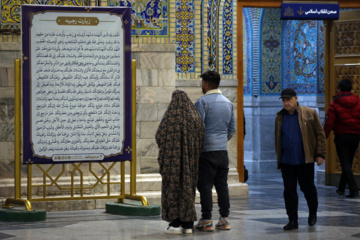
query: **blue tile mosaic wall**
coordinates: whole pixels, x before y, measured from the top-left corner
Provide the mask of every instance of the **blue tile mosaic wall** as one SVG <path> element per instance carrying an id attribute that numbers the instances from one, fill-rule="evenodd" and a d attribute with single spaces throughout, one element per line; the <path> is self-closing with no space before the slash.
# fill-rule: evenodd
<path id="1" fill-rule="evenodd" d="M 183 0 L 179 1 L 176 1 L 176 68 L 176 72 L 195 72 L 195 59 L 194 38 L 195 34 L 194 29 L 194 2 L 187 0 Z"/>
<path id="2" fill-rule="evenodd" d="M 261 43 L 260 47 L 261 57 L 261 84 L 260 86 L 262 95 L 267 95 L 276 93 L 277 94 L 281 92 L 281 45 L 280 47 L 281 39 L 281 21 L 279 17 L 280 15 L 280 9 L 265 9 L 263 14 L 263 20 L 261 24 L 262 28 L 261 35 Z"/>
<path id="3" fill-rule="evenodd" d="M 109 0 L 108 5 L 112 7 L 115 6 L 124 6 L 132 8 L 132 35 L 149 36 L 169 36 L 169 30 L 168 21 L 169 23 L 168 14 L 168 0 Z"/>
<path id="4" fill-rule="evenodd" d="M 244 63 L 244 95 L 278 95 L 282 89 L 289 87 L 293 88 L 300 94 L 311 94 L 322 95 L 324 92 L 325 72 L 324 74 L 325 60 L 325 43 L 324 26 L 323 21 L 300 21 L 296 20 L 280 21 L 280 10 L 268 8 L 261 11 L 256 11 L 255 8 L 244 8 L 244 27 L 243 31 L 244 35 Z M 260 36 L 258 46 L 256 39 L 251 39 L 255 35 Z M 259 21 L 259 31 L 256 30 L 256 21 Z"/>
<path id="5" fill-rule="evenodd" d="M 233 1 L 231 0 L 225 0 L 224 2 L 223 15 L 223 37 L 222 35 L 223 41 L 223 74 L 233 74 L 233 10 L 232 5 L 233 7 Z"/>
<path id="6" fill-rule="evenodd" d="M 88 0 L 1 0 L 1 11 L 0 28 L 3 29 L 15 28 L 16 29 L 20 28 L 20 24 L 21 18 L 20 14 L 21 10 L 20 9 L 22 4 L 30 4 L 41 5 L 39 4 L 48 5 L 59 5 L 80 6 L 84 6 L 88 5 Z"/>
<path id="7" fill-rule="evenodd" d="M 251 15 L 248 10 L 248 8 L 244 8 L 243 11 L 243 57 L 244 61 L 243 68 L 243 89 L 244 95 L 248 95 L 251 94 L 252 85 L 252 81 L 253 77 L 252 76 L 253 72 L 251 68 L 251 66 L 253 66 L 252 62 L 253 58 L 250 56 L 254 55 L 252 53 L 253 46 L 252 43 L 253 43 L 252 39 L 253 33 L 252 35 L 251 20 Z"/>
<path id="8" fill-rule="evenodd" d="M 236 47 L 234 44 L 234 30 L 236 22 L 234 22 L 236 17 L 235 5 L 236 1 L 232 0 L 201 0 L 200 8 L 203 16 L 202 21 L 205 22 L 207 27 L 202 29 L 202 51 L 202 59 L 201 72 L 211 69 L 218 71 L 223 77 L 223 79 L 231 79 L 236 78 L 236 75 L 234 63 L 236 64 L 236 60 L 234 56 L 236 52 Z"/>
<path id="9" fill-rule="evenodd" d="M 217 60 L 218 54 L 217 44 L 218 42 L 217 38 L 218 26 L 218 20 L 217 16 L 219 7 L 220 0 L 209 0 L 208 3 L 208 41 L 209 61 L 209 69 L 213 70 L 217 70 L 218 68 L 218 58 Z"/>
<path id="10" fill-rule="evenodd" d="M 322 21 L 306 20 L 301 21 L 299 20 L 290 20 L 288 21 L 283 21 L 283 53 L 282 57 L 284 60 L 282 61 L 283 65 L 283 74 L 282 76 L 284 88 L 291 87 L 300 94 L 306 94 L 313 93 L 311 94 L 323 93 L 324 89 L 324 65 L 320 66 L 324 63 L 324 41 L 323 37 L 319 37 L 319 35 L 324 35 Z"/>
<path id="11" fill-rule="evenodd" d="M 324 75 L 325 51 L 324 26 L 322 22 L 306 21 L 281 21 L 279 17 L 279 9 L 263 8 L 243 8 L 243 30 L 244 78 L 244 95 L 276 95 L 283 89 L 287 87 L 294 87 L 299 93 L 314 94 L 324 94 Z M 186 76 L 196 76 L 206 69 L 221 69 L 221 74 L 226 78 L 231 79 L 236 78 L 236 66 L 234 66 L 236 48 L 234 44 L 235 4 L 235 0 L 108 0 L 108 6 L 127 6 L 132 8 L 132 35 L 152 39 L 168 39 L 168 43 L 176 43 L 175 71 L 186 79 Z M 2 28 L 16 27 L 20 20 L 16 7 L 5 9 L 4 1 L 11 2 L 14 6 L 21 5 L 20 0 L 2 0 Z M 38 4 L 42 1 L 49 5 L 56 4 L 81 5 L 87 3 L 80 0 L 24 0 L 28 3 Z M 201 36 L 196 36 L 195 30 L 198 25 L 204 25 L 206 21 L 208 26 L 201 29 Z M 200 9 L 201 19 L 196 19 L 195 9 Z M 171 37 L 170 34 L 170 11 L 172 16 Z M 159 44 L 151 41 L 150 44 Z M 173 4 L 171 10 L 169 3 Z"/>
<path id="12" fill-rule="evenodd" d="M 318 27 L 317 36 L 318 40 L 317 44 L 318 50 L 317 58 L 318 62 L 318 93 L 324 94 L 325 92 L 325 46 L 326 42 L 325 37 L 325 29 L 324 22 L 322 21 L 317 21 L 317 29 Z"/>

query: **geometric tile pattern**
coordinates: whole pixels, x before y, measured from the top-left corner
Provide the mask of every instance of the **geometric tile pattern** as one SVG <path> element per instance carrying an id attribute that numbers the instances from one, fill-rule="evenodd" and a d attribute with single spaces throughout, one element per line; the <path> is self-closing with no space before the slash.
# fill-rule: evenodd
<path id="1" fill-rule="evenodd" d="M 318 65 L 317 63 L 318 81 L 318 94 L 325 94 L 325 46 L 326 42 L 325 37 L 325 29 L 324 22 L 320 20 L 321 21 L 317 21 L 317 46 L 318 50 L 317 57 Z"/>
<path id="2" fill-rule="evenodd" d="M 176 77 L 184 79 L 197 77 L 203 70 L 212 69 L 221 70 L 224 79 L 237 79 L 234 70 L 236 62 L 235 56 L 236 50 L 234 27 L 236 11 L 234 7 L 236 3 L 232 0 L 119 0 L 108 0 L 104 3 L 111 7 L 121 6 L 132 7 L 132 44 L 150 44 L 175 43 L 177 48 L 176 51 Z M 1 28 L 18 28 L 20 20 L 20 6 L 24 1 L 18 0 L 1 0 L 2 4 L 2 17 Z M 25 0 L 26 4 L 65 5 L 72 5 L 81 6 L 88 3 L 83 0 Z M 204 19 L 196 18 L 195 9 L 203 15 Z M 195 30 L 200 29 L 200 35 L 196 35 Z M 204 28 L 200 28 L 203 24 Z M 203 36 L 206 38 L 199 38 Z"/>
<path id="3" fill-rule="evenodd" d="M 208 35 L 207 33 L 208 39 L 207 41 L 208 43 L 209 58 L 208 61 L 209 66 L 208 68 L 212 70 L 217 70 L 218 68 L 218 48 L 217 33 L 219 28 L 218 21 L 218 12 L 220 1 L 218 0 L 209 0 L 208 3 Z"/>
<path id="4" fill-rule="evenodd" d="M 176 72 L 194 72 L 195 69 L 194 56 L 195 55 L 194 48 L 195 43 L 194 42 L 195 35 L 194 28 L 194 6 L 193 1 L 189 0 L 181 0 L 176 2 L 176 47 Z"/>
<path id="5" fill-rule="evenodd" d="M 258 93 L 258 83 L 260 78 L 258 68 L 259 70 L 259 38 L 253 36 L 259 36 L 260 23 L 260 19 L 263 14 L 263 8 L 243 8 L 243 56 L 244 60 L 243 65 L 244 79 L 243 81 L 244 95 L 248 95 L 252 94 L 257 97 Z"/>
<path id="6" fill-rule="evenodd" d="M 252 84 L 252 78 L 253 80 L 252 73 L 253 75 L 252 66 L 252 59 L 253 61 L 252 55 L 253 43 L 251 39 L 253 35 L 252 31 L 251 30 L 251 20 L 250 16 L 248 9 L 250 8 L 243 8 L 243 26 L 242 24 L 243 30 L 242 28 L 243 36 L 243 60 L 244 58 L 243 65 L 243 95 L 247 95 L 251 94 Z"/>
<path id="7" fill-rule="evenodd" d="M 198 79 L 198 77 L 202 72 L 203 60 L 208 55 L 202 49 L 203 47 L 202 42 L 203 44 L 202 36 L 203 38 L 202 30 L 203 20 L 206 16 L 201 16 L 200 12 L 203 11 L 202 5 L 202 0 L 189 0 L 185 1 L 181 0 L 169 0 L 171 6 L 170 9 L 170 20 L 171 24 L 170 31 L 170 43 L 176 44 L 175 63 L 175 79 Z M 181 9 L 187 6 L 188 14 L 193 14 L 193 18 L 187 20 L 187 25 L 185 25 L 186 22 L 181 20 L 181 15 L 179 15 L 182 10 L 184 15 L 186 13 Z M 193 40 L 185 39 L 186 38 L 180 39 L 177 37 L 181 36 L 185 36 L 180 34 L 184 34 L 182 27 L 185 26 L 189 35 L 191 32 L 193 36 Z M 182 65 L 178 63 L 180 57 L 185 57 L 186 53 L 183 48 L 183 44 L 185 44 L 187 52 L 187 65 L 184 64 Z M 183 67 L 187 67 L 187 71 L 183 71 Z M 193 61 L 191 64 L 190 60 Z"/>
<path id="8" fill-rule="evenodd" d="M 300 94 L 318 94 L 322 95 L 325 91 L 325 75 L 324 71 L 325 61 L 325 40 L 324 25 L 323 21 L 312 21 L 308 20 L 300 21 L 296 20 L 280 21 L 280 14 L 279 9 L 261 8 L 243 8 L 243 40 L 244 70 L 244 95 L 277 95 L 283 88 L 292 87 Z"/>
<path id="9" fill-rule="evenodd" d="M 232 0 L 108 0 L 108 6 L 131 6 L 133 10 L 132 15 L 132 43 L 149 44 L 176 43 L 176 78 L 182 79 L 195 78 L 202 72 L 208 69 L 215 69 L 220 71 L 224 78 L 231 79 L 236 78 L 235 66 L 236 62 L 235 26 L 236 22 L 236 2 Z M 301 23 L 295 20 L 286 22 L 282 25 L 278 17 L 274 17 L 279 9 L 257 8 L 243 8 L 243 28 L 244 80 L 244 95 L 271 95 L 277 93 L 286 87 L 293 87 L 300 93 L 322 94 L 324 90 L 324 63 L 325 59 L 324 50 L 325 43 L 324 34 L 324 27 L 322 21 L 305 21 Z M 29 4 L 39 4 L 41 0 L 1 0 L 1 28 L 18 28 L 20 20 L 19 10 L 22 2 Z M 346 44 L 339 40 L 338 44 L 343 52 L 357 52 L 358 46 Z M 67 5 L 83 6 L 88 3 L 80 0 L 66 1 Z M 54 5 L 64 2 L 57 0 L 45 0 L 45 4 Z M 341 27 L 350 28 L 357 27 L 345 22 Z M 353 31 L 352 39 L 359 35 L 359 31 Z M 281 59 L 286 59 L 280 64 Z M 301 41 L 306 45 L 300 45 Z"/>
<path id="10" fill-rule="evenodd" d="M 281 49 L 280 45 L 281 41 L 281 21 L 279 17 L 280 15 L 280 9 L 275 9 L 269 8 L 264 10 L 263 19 L 261 23 L 262 28 L 261 35 L 261 47 L 260 45 L 261 53 L 261 91 L 262 95 L 277 94 L 281 92 Z"/>
<path id="11" fill-rule="evenodd" d="M 1 28 L 7 28 L 5 29 L 13 28 L 17 28 L 21 27 L 19 25 L 21 20 L 20 15 L 21 10 L 20 10 L 22 2 L 21 0 L 11 0 L 9 1 L 5 0 L 1 0 Z"/>
<path id="12" fill-rule="evenodd" d="M 3 29 L 16 28 L 16 29 L 20 28 L 20 22 L 21 18 L 20 13 L 20 9 L 22 4 L 49 5 L 60 5 L 79 6 L 83 6 L 87 5 L 87 0 L 86 1 L 78 0 L 45 0 L 44 2 L 40 0 L 1 0 L 1 11 L 0 28 Z"/>
<path id="13" fill-rule="evenodd" d="M 133 35 L 132 33 L 131 42 L 133 44 L 140 44 L 138 45 L 145 44 L 174 44 L 175 42 L 175 2 L 178 0 L 166 0 L 167 4 L 166 10 L 166 14 L 167 18 L 165 19 L 158 19 L 163 21 L 167 21 L 167 28 L 168 34 L 167 36 L 155 35 Z M 110 0 L 103 0 L 101 1 L 105 1 L 108 6 Z M 163 8 L 163 12 L 165 12 L 164 10 Z M 175 58 L 174 61 L 175 63 Z"/>
<path id="14" fill-rule="evenodd" d="M 348 21 L 344 22 L 339 22 L 335 23 L 336 32 L 335 41 L 335 49 L 336 55 L 340 56 L 341 55 L 352 55 L 359 56 L 360 54 L 360 22 L 358 21 Z"/>
<path id="15" fill-rule="evenodd" d="M 132 30 L 131 32 L 133 36 L 151 37 L 152 36 L 169 36 L 169 29 L 168 22 L 169 22 L 168 15 L 168 0 L 108 0 L 108 6 L 114 7 L 115 6 L 123 6 L 132 8 Z"/>
<path id="16" fill-rule="evenodd" d="M 244 94 L 247 95 L 259 96 L 259 83 L 261 79 L 260 73 L 261 69 L 260 59 L 260 52 L 262 48 L 259 37 L 255 37 L 260 35 L 261 25 L 263 15 L 265 8 L 244 8 L 243 11 L 244 16 L 243 19 L 243 25 L 244 29 L 243 32 L 244 35 L 243 40 L 248 44 L 243 46 L 244 53 L 246 51 L 246 57 L 244 61 L 244 66 L 246 62 L 246 74 L 244 73 L 245 78 L 244 79 Z"/>
<path id="17" fill-rule="evenodd" d="M 223 42 L 223 74 L 232 74 L 233 72 L 233 28 L 232 30 L 233 22 L 233 7 L 232 0 L 225 0 L 224 3 L 223 14 L 222 19 L 223 17 L 223 36 L 222 34 Z"/>
<path id="18" fill-rule="evenodd" d="M 320 52 L 318 46 L 318 37 L 319 21 L 309 20 L 302 20 L 304 21 L 295 20 L 283 21 L 283 47 L 284 51 L 282 56 L 283 60 L 283 88 L 292 87 L 298 94 L 305 94 L 310 93 L 315 94 L 319 93 L 318 85 L 319 69 L 319 56 L 325 52 Z"/>
<path id="19" fill-rule="evenodd" d="M 353 84 L 353 88 L 352 92 L 357 95 L 360 96 L 360 66 L 358 65 L 342 65 L 340 66 L 336 66 L 335 69 L 335 75 L 337 78 L 336 80 L 337 82 L 343 79 L 349 79 L 351 80 Z"/>

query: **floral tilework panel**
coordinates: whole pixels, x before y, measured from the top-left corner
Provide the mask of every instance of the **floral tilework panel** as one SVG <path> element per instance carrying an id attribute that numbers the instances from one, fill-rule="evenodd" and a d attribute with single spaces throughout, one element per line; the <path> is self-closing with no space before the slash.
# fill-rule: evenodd
<path id="1" fill-rule="evenodd" d="M 109 0 L 108 5 L 112 7 L 117 6 L 123 6 L 132 8 L 132 35 L 145 36 L 169 36 L 169 29 L 168 22 L 169 24 L 168 11 L 168 0 Z"/>
<path id="2" fill-rule="evenodd" d="M 224 0 L 223 17 L 223 40 L 223 74 L 232 74 L 233 72 L 233 10 L 232 5 L 233 7 L 233 1 L 231 0 Z"/>
<path id="3" fill-rule="evenodd" d="M 195 46 L 194 38 L 195 34 L 194 29 L 194 2 L 190 0 L 181 0 L 176 2 L 176 55 L 176 66 L 175 68 L 176 72 L 180 72 L 189 73 L 195 71 L 195 53 L 194 44 Z"/>
<path id="4" fill-rule="evenodd" d="M 82 6 L 87 5 L 87 1 L 89 0 L 1 0 L 1 16 L 0 27 L 1 29 L 16 28 L 20 28 L 21 15 L 20 14 L 21 10 L 21 5 L 24 4 L 30 4 L 41 5 L 39 4 L 48 5 L 63 5 L 78 6 Z"/>
<path id="5" fill-rule="evenodd" d="M 264 10 L 263 22 L 262 20 L 261 44 L 260 48 L 261 48 L 262 69 L 261 84 L 261 93 L 267 95 L 281 92 L 281 21 L 279 17 L 280 15 L 280 9 L 269 9 Z"/>
<path id="6" fill-rule="evenodd" d="M 283 78 L 284 88 L 291 87 L 299 94 L 320 93 L 324 92 L 324 46 L 325 42 L 323 37 L 319 36 L 319 34 L 324 35 L 324 30 L 321 22 L 312 20 L 290 20 L 284 21 L 283 32 L 284 39 L 283 66 L 284 67 Z"/>

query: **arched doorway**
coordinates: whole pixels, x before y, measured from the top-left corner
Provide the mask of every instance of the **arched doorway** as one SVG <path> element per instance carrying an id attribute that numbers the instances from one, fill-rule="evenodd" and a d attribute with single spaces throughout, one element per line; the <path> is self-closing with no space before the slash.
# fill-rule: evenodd
<path id="1" fill-rule="evenodd" d="M 243 67 L 245 59 L 243 53 L 243 31 L 237 31 L 237 60 L 238 66 L 237 79 L 240 80 L 238 85 L 237 94 L 238 103 L 237 108 L 237 116 L 238 126 L 243 126 L 243 93 L 244 87 L 242 79 L 244 79 L 244 71 Z M 257 1 L 237 0 L 237 29 L 243 29 L 243 8 L 247 7 L 268 8 L 280 8 L 283 1 Z M 326 45 L 325 49 L 326 53 L 325 69 L 326 103 L 325 109 L 327 109 L 327 105 L 330 101 L 330 96 L 334 94 L 330 88 L 329 89 L 330 83 L 335 79 L 331 79 L 331 75 L 335 75 L 335 72 L 331 72 L 332 67 L 330 58 L 334 56 L 329 55 L 330 50 L 329 35 L 331 23 L 325 24 L 326 28 L 325 32 L 327 33 L 326 38 Z M 332 156 L 335 156 L 332 152 L 327 158 L 325 175 L 326 173 L 326 185 L 332 185 L 332 179 L 338 175 L 339 170 L 333 167 L 337 160 Z M 238 158 L 238 169 L 241 182 L 243 174 L 241 172 L 243 168 L 244 151 L 243 138 L 243 128 L 238 128 L 238 152 L 237 150 Z M 360 2 L 350 1 L 338 1 L 340 8 L 360 8 Z M 332 145 L 332 141 L 328 139 L 328 149 L 333 149 Z M 322 2 L 327 3 L 327 0 Z"/>

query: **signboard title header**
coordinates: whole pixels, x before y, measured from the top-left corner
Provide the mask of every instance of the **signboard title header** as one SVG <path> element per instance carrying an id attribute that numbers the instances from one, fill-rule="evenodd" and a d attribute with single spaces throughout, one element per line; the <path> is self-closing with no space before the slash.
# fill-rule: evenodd
<path id="1" fill-rule="evenodd" d="M 281 8 L 281 19 L 286 20 L 296 19 L 299 20 L 337 20 L 339 17 L 339 4 L 334 3 L 324 4 L 301 3 L 282 3 Z"/>

